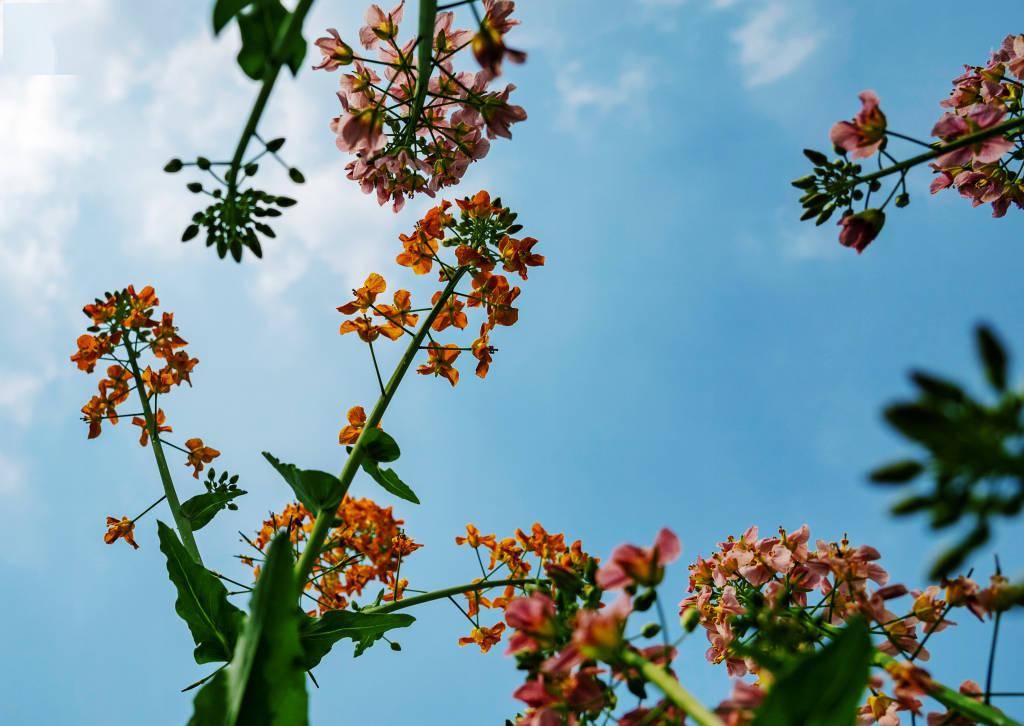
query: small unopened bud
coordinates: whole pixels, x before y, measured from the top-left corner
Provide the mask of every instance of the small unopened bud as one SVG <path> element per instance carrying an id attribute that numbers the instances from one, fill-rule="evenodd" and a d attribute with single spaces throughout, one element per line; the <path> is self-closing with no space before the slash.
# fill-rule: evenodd
<path id="1" fill-rule="evenodd" d="M 699 609 L 691 607 L 683 611 L 680 617 L 680 626 L 688 633 L 693 632 L 699 623 L 700 617 Z"/>
<path id="2" fill-rule="evenodd" d="M 657 594 L 655 590 L 648 590 L 635 598 L 633 602 L 633 610 L 641 612 L 648 610 L 653 604 L 657 598 Z"/>
<path id="3" fill-rule="evenodd" d="M 391 641 L 390 646 L 392 650 L 397 652 L 402 650 L 400 643 L 396 641 Z"/>
<path id="4" fill-rule="evenodd" d="M 903 193 L 898 195 L 895 199 L 895 206 L 899 208 L 903 208 L 909 205 L 910 201 L 910 197 L 908 193 Z"/>
<path id="5" fill-rule="evenodd" d="M 660 625 L 656 623 L 648 623 L 642 629 L 641 633 L 644 638 L 652 638 L 656 636 L 661 630 Z"/>

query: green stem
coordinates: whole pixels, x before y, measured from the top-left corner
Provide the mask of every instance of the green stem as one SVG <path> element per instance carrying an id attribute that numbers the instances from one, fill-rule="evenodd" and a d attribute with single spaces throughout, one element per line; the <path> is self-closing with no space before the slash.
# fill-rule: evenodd
<path id="1" fill-rule="evenodd" d="M 369 613 L 389 613 L 437 600 L 451 597 L 455 595 L 497 587 L 533 584 L 538 584 L 535 579 L 514 578 L 494 581 L 482 581 L 456 586 L 434 591 L 382 605 L 364 609 L 360 612 Z"/>
<path id="2" fill-rule="evenodd" d="M 124 343 L 127 353 L 129 366 L 136 386 L 136 391 L 140 400 L 149 434 L 150 442 L 167 501 L 184 547 L 198 564 L 202 564 L 202 559 L 194 537 L 190 522 L 182 513 L 181 506 L 167 463 L 160 440 L 155 416 L 152 410 L 138 363 L 137 356 L 126 330 Z"/>
<path id="3" fill-rule="evenodd" d="M 301 32 L 303 22 L 315 0 L 300 0 L 295 9 L 280 27 L 267 63 L 260 91 L 242 133 L 226 176 L 228 183 L 227 199 L 232 200 L 237 189 L 237 179 L 244 155 L 266 106 L 281 68 L 286 61 L 285 51 L 292 39 L 293 32 Z"/>
<path id="4" fill-rule="evenodd" d="M 431 326 L 444 305 L 454 292 L 456 285 L 469 268 L 459 267 L 451 277 L 440 297 L 415 333 L 365 423 L 361 434 L 353 446 L 339 477 L 338 487 L 330 498 L 337 501 L 344 497 L 363 460 L 365 433 L 377 427 L 417 353 Z M 308 577 L 335 518 L 335 512 L 319 510 L 305 547 L 297 566 L 296 582 L 302 586 Z"/>
<path id="5" fill-rule="evenodd" d="M 404 140 L 406 145 L 410 145 L 413 140 L 418 120 L 422 113 L 428 89 L 433 60 L 433 52 L 434 30 L 438 4 L 437 0 L 421 0 L 419 8 L 419 25 L 417 81 L 417 85 L 411 112 L 404 130 Z"/>
<path id="6" fill-rule="evenodd" d="M 1019 722 L 1007 716 L 994 708 L 939 683 L 933 682 L 928 694 L 937 701 L 949 709 L 977 722 L 991 726 L 1020 726 Z M 883 668 L 899 664 L 899 660 L 877 651 L 873 657 L 873 664 Z"/>
<path id="7" fill-rule="evenodd" d="M 649 661 L 642 656 L 638 652 L 626 649 L 621 656 L 623 662 L 639 670 L 644 677 L 662 691 L 666 698 L 682 710 L 701 726 L 723 726 L 723 722 L 712 712 L 683 687 L 676 678 L 671 675 L 662 667 Z"/>
<path id="8" fill-rule="evenodd" d="M 932 150 L 918 155 L 875 172 L 854 178 L 847 187 L 848 188 L 893 174 L 902 172 L 955 150 L 965 147 L 994 136 L 1001 135 L 1020 129 L 1024 126 L 1024 117 L 1009 120 L 995 126 L 966 135 L 947 143 L 943 143 L 934 146 Z"/>

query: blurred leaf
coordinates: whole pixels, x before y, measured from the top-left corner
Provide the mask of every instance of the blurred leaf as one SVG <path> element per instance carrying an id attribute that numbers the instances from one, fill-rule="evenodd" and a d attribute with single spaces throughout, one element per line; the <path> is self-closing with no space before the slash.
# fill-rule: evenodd
<path id="1" fill-rule="evenodd" d="M 322 471 L 300 469 L 294 465 L 281 462 L 268 452 L 263 452 L 263 456 L 287 482 L 301 503 L 314 514 L 322 509 L 334 511 L 340 503 L 345 493 L 340 488 L 340 481 L 335 475 Z"/>
<path id="2" fill-rule="evenodd" d="M 984 366 L 986 376 L 993 387 L 1000 391 L 1005 391 L 1007 384 L 1007 376 L 1008 358 L 1004 348 L 995 334 L 988 326 L 979 325 L 976 331 L 978 350 Z"/>
<path id="3" fill-rule="evenodd" d="M 194 702 L 195 710 L 189 726 L 236 726 L 240 724 L 260 726 L 304 726 L 307 722 L 307 699 L 302 647 L 299 640 L 301 611 L 296 607 L 296 587 L 291 549 L 287 534 L 281 533 L 274 537 L 251 600 L 249 617 L 240 635 L 230 664 L 201 689 Z"/>
<path id="4" fill-rule="evenodd" d="M 924 471 L 924 467 L 919 462 L 912 460 L 901 460 L 875 469 L 870 475 L 870 479 L 875 483 L 888 484 L 902 484 L 910 482 Z"/>
<path id="5" fill-rule="evenodd" d="M 194 656 L 197 663 L 225 661 L 230 659 L 245 617 L 243 612 L 228 601 L 226 589 L 221 581 L 201 565 L 195 562 L 185 549 L 172 529 L 162 522 L 158 522 L 158 534 L 161 550 L 166 557 L 168 574 L 177 591 L 175 610 L 186 623 L 196 644 Z"/>
<path id="6" fill-rule="evenodd" d="M 978 524 L 970 531 L 966 537 L 954 546 L 946 550 L 935 562 L 929 574 L 930 579 L 937 580 L 947 577 L 961 568 L 971 553 L 985 544 L 991 536 L 990 528 L 985 520 L 980 520 Z"/>
<path id="7" fill-rule="evenodd" d="M 193 530 L 200 530 L 213 519 L 215 515 L 228 506 L 232 500 L 247 493 L 246 491 L 239 489 L 224 490 L 208 492 L 194 496 L 182 503 L 181 508 L 182 514 L 189 520 Z"/>
<path id="8" fill-rule="evenodd" d="M 226 25 L 247 6 L 251 4 L 255 0 L 216 0 L 213 11 L 213 26 L 215 35 L 219 34 Z"/>
<path id="9" fill-rule="evenodd" d="M 318 618 L 305 617 L 302 622 L 300 638 L 304 653 L 303 667 L 308 670 L 314 668 L 340 639 L 350 639 L 356 642 L 356 655 L 359 655 L 391 629 L 409 627 L 415 620 L 411 615 L 396 613 L 365 613 L 346 610 L 333 610 L 325 613 Z"/>
<path id="10" fill-rule="evenodd" d="M 955 402 L 964 402 L 967 398 L 963 390 L 957 385 L 945 380 L 920 371 L 911 372 L 911 378 L 918 387 L 925 393 L 937 398 Z"/>
<path id="11" fill-rule="evenodd" d="M 856 713 L 867 685 L 873 648 L 866 623 L 858 618 L 850 621 L 846 627 L 821 649 L 800 658 L 787 670 L 779 675 L 755 715 L 754 726 L 852 726 L 856 719 Z"/>
<path id="12" fill-rule="evenodd" d="M 895 404 L 888 407 L 884 413 L 885 417 L 890 424 L 905 436 L 919 442 L 929 444 L 949 432 L 949 422 L 943 415 L 932 409 L 922 405 L 909 403 L 911 404 Z"/>

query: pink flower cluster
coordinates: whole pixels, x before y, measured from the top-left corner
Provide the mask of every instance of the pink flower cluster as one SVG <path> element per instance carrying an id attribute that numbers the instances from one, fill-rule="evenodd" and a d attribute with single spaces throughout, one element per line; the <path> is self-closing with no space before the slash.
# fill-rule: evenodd
<path id="1" fill-rule="evenodd" d="M 965 66 L 965 73 L 953 80 L 954 88 L 949 98 L 939 104 L 948 110 L 935 125 L 931 134 L 947 142 L 995 126 L 1012 117 L 1020 117 L 1024 74 L 1024 35 L 1009 35 L 985 66 Z M 1024 209 L 1024 187 L 1019 168 L 1014 172 L 1003 157 L 1021 147 L 1019 133 L 1014 140 L 996 135 L 941 156 L 931 166 L 937 175 L 931 185 L 932 194 L 952 186 L 975 205 L 991 204 L 995 218 L 1005 215 L 1011 203 Z"/>
<path id="2" fill-rule="evenodd" d="M 330 123 L 339 150 L 356 155 L 346 167 L 348 178 L 357 182 L 365 193 L 376 192 L 379 204 L 391 202 L 396 213 L 417 192 L 433 197 L 439 189 L 458 183 L 471 163 L 486 156 L 494 137 L 511 138 L 510 126 L 527 118 L 523 108 L 508 102 L 515 87 L 512 83 L 499 90 L 490 87 L 501 71 L 502 59 L 523 63 L 526 54 L 506 47 L 503 36 L 520 21 L 510 18 L 515 6 L 511 0 L 482 0 L 485 12 L 477 32 L 454 28 L 455 16 L 451 11 L 437 13 L 431 39 L 412 38 L 399 45 L 399 27 L 404 15 L 404 0 L 388 12 L 373 4 L 366 13 L 366 25 L 359 30 L 359 42 L 366 51 L 376 51 L 376 58 L 361 57 L 332 29 L 315 43 L 324 57 L 316 68 L 331 71 L 351 64 L 354 70 L 341 76 L 338 96 L 343 112 Z M 421 40 L 432 44 L 431 67 L 425 90 L 419 88 L 418 54 Z M 482 68 L 475 72 L 455 69 L 454 60 L 469 47 Z"/>

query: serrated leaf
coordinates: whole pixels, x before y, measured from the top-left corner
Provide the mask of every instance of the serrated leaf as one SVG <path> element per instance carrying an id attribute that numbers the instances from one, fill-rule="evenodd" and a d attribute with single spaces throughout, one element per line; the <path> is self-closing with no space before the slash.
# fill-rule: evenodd
<path id="1" fill-rule="evenodd" d="M 420 501 L 413 491 L 398 476 L 392 469 L 381 469 L 377 463 L 365 457 L 362 461 L 362 469 L 387 491 L 400 498 L 420 505 Z"/>
<path id="2" fill-rule="evenodd" d="M 350 639 L 356 643 L 357 655 L 362 653 L 389 630 L 407 627 L 416 620 L 410 615 L 397 613 L 365 613 L 346 610 L 335 610 L 326 612 L 318 618 L 305 617 L 302 622 L 300 638 L 304 654 L 303 666 L 308 670 L 314 668 L 339 640 Z"/>
<path id="3" fill-rule="evenodd" d="M 287 535 L 282 533 L 274 537 L 252 597 L 249 617 L 239 637 L 230 664 L 201 689 L 195 700 L 195 710 L 189 726 L 207 726 L 211 725 L 304 726 L 307 722 L 307 699 L 302 647 L 299 639 L 301 611 L 295 605 L 296 589 L 291 548 Z"/>
<path id="4" fill-rule="evenodd" d="M 378 463 L 385 463 L 397 460 L 400 456 L 400 449 L 396 441 L 390 435 L 378 428 L 371 428 L 365 430 L 362 436 L 362 448 L 367 458 Z"/>
<path id="5" fill-rule="evenodd" d="M 158 522 L 158 535 L 161 549 L 167 560 L 168 574 L 177 591 L 175 610 L 186 623 L 196 644 L 194 655 L 197 663 L 226 661 L 230 659 L 245 617 L 241 610 L 228 601 L 226 588 L 218 578 L 192 559 L 172 529 L 162 522 Z"/>
<path id="6" fill-rule="evenodd" d="M 1007 380 L 1008 359 L 1005 349 L 994 332 L 988 326 L 980 325 L 976 331 L 978 349 L 985 371 L 986 376 L 993 387 L 1000 391 L 1006 390 Z"/>
<path id="7" fill-rule="evenodd" d="M 182 514 L 189 520 L 193 530 L 199 530 L 207 524 L 234 499 L 247 493 L 246 491 L 238 489 L 208 492 L 194 496 L 182 503 L 181 508 Z"/>
<path id="8" fill-rule="evenodd" d="M 756 713 L 754 726 L 790 726 L 794 724 L 805 726 L 852 726 L 856 719 L 856 713 L 867 685 L 873 649 L 867 627 L 863 620 L 859 618 L 852 621 L 832 640 L 822 648 L 797 660 L 795 664 L 779 675 Z"/>
<path id="9" fill-rule="evenodd" d="M 264 457 L 286 481 L 292 489 L 298 499 L 306 508 L 315 513 L 323 509 L 333 510 L 339 505 L 345 493 L 340 487 L 340 481 L 335 475 L 322 471 L 301 469 L 292 464 L 283 463 L 268 452 L 262 452 Z"/>

